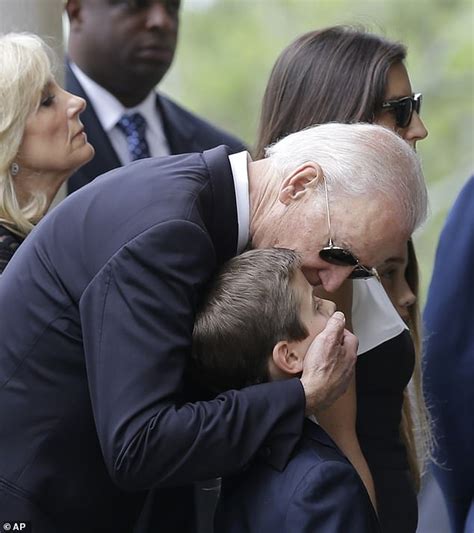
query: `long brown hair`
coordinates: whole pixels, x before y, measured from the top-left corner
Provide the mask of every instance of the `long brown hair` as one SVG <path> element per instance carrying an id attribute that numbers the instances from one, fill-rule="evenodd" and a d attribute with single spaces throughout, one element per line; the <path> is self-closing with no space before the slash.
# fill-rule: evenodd
<path id="1" fill-rule="evenodd" d="M 409 315 L 408 322 L 415 349 L 415 363 L 414 372 L 409 387 L 405 389 L 400 430 L 401 436 L 407 449 L 407 453 L 410 469 L 415 482 L 416 489 L 419 490 L 424 466 L 427 458 L 432 459 L 432 453 L 434 445 L 433 436 L 431 430 L 431 420 L 424 398 L 422 386 L 422 340 L 421 321 L 419 305 L 416 303 L 408 308 Z M 408 285 L 418 301 L 419 291 L 419 269 L 413 242 L 410 238 L 407 245 L 408 259 L 405 274 Z"/>
<path id="2" fill-rule="evenodd" d="M 337 26 L 306 33 L 289 45 L 279 56 L 272 70 L 263 98 L 256 154 L 256 158 L 262 158 L 266 146 L 289 134 L 313 125 L 331 122 L 372 122 L 383 101 L 388 71 L 392 65 L 402 62 L 406 56 L 406 49 L 402 44 L 391 42 L 381 37 L 348 26 Z"/>

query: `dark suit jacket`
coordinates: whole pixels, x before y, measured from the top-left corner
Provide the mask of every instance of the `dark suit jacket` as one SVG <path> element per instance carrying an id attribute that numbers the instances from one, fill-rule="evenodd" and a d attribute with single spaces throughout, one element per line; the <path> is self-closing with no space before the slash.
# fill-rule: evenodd
<path id="1" fill-rule="evenodd" d="M 156 100 L 157 109 L 162 117 L 164 132 L 172 154 L 180 154 L 194 152 L 201 152 L 219 145 L 228 145 L 233 153 L 247 149 L 240 140 L 217 128 L 206 121 L 187 111 L 162 95 L 157 93 Z M 68 180 L 68 193 L 73 192 L 91 181 L 96 177 L 122 165 L 106 133 L 103 129 L 90 102 L 87 95 L 75 76 L 67 61 L 66 68 L 66 87 L 68 91 L 85 99 L 89 103 L 86 109 L 81 115 L 81 121 L 84 125 L 89 141 L 95 148 L 95 155 L 93 159 L 78 170 Z"/>
<path id="2" fill-rule="evenodd" d="M 437 443 L 435 454 L 439 465 L 433 465 L 433 471 L 446 499 L 448 510 L 453 531 L 474 531 L 474 309 L 474 177 L 471 177 L 461 192 L 448 216 L 439 241 L 433 273 L 424 314 L 426 346 L 425 357 L 424 387 L 434 422 L 434 429 Z"/>
<path id="3" fill-rule="evenodd" d="M 216 532 L 235 533 L 374 533 L 379 531 L 377 518 L 364 485 L 353 467 L 322 428 L 305 419 L 303 435 L 286 467 L 280 468 L 268 462 L 263 449 L 259 454 L 259 458 L 244 472 L 233 478 L 223 481 L 221 496 L 216 513 L 215 528 Z"/>
<path id="4" fill-rule="evenodd" d="M 226 146 L 205 153 L 145 159 L 115 170 L 70 196 L 41 221 L 9 263 L 0 280 L 0 519 L 12 520 L 12 508 L 21 521 L 35 516 L 35 533 L 104 532 L 130 532 L 144 498 L 143 491 L 155 486 L 166 487 L 228 474 L 244 466 L 262 446 L 269 447 L 274 465 L 284 465 L 300 435 L 304 416 L 304 392 L 298 379 L 256 386 L 223 394 L 213 401 L 186 403 L 190 395 L 183 376 L 190 351 L 195 310 L 204 286 L 218 265 L 236 253 L 237 231 L 235 193 Z"/>

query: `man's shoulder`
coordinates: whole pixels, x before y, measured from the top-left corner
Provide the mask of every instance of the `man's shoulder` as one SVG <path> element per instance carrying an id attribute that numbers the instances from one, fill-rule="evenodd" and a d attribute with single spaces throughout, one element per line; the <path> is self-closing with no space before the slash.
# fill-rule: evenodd
<path id="1" fill-rule="evenodd" d="M 158 102 L 166 119 L 174 126 L 192 125 L 194 132 L 194 138 L 200 145 L 200 150 L 205 150 L 221 144 L 227 144 L 234 152 L 247 149 L 243 142 L 235 136 L 212 124 L 210 122 L 186 109 L 161 93 L 157 93 Z"/>

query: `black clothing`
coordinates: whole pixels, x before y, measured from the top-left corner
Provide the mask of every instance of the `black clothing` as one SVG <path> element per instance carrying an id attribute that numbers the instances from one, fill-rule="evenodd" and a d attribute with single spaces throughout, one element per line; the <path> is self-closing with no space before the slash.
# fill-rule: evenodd
<path id="1" fill-rule="evenodd" d="M 383 533 L 415 533 L 418 519 L 417 502 L 415 488 L 410 474 L 406 449 L 401 439 L 400 428 L 403 399 L 403 393 L 412 375 L 415 362 L 414 346 L 409 331 L 405 330 L 401 334 L 358 357 L 356 369 L 357 399 L 357 433 L 361 447 L 373 477 L 377 499 L 378 513 Z"/>
<path id="2" fill-rule="evenodd" d="M 9 230 L 7 228 L 0 224 L 0 274 L 1 274 L 21 243 L 23 242 L 23 239 Z"/>

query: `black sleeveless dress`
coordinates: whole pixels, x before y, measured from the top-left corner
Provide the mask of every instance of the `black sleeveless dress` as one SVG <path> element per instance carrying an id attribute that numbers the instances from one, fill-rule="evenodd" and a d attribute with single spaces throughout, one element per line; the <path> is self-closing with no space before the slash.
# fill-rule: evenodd
<path id="1" fill-rule="evenodd" d="M 373 476 L 377 499 L 379 517 L 382 533 L 415 533 L 418 520 L 417 498 L 413 482 L 410 475 L 406 449 L 401 439 L 400 428 L 403 393 L 413 373 L 415 358 L 414 346 L 409 331 L 405 330 L 401 334 L 358 357 L 356 369 L 357 399 L 357 432 L 361 447 Z"/>

